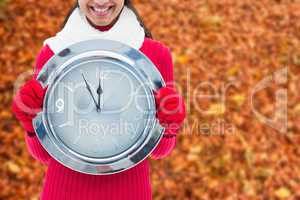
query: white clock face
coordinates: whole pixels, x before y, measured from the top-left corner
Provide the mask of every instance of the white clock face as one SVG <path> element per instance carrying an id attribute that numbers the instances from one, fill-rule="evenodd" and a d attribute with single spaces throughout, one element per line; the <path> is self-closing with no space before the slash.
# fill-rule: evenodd
<path id="1" fill-rule="evenodd" d="M 119 66 L 114 63 L 107 60 L 83 62 L 64 73 L 52 88 L 48 96 L 47 105 L 47 121 L 49 126 L 56 136 L 65 145 L 70 149 L 82 155 L 92 157 L 109 157 L 120 154 L 135 144 L 139 137 L 142 135 L 148 120 L 150 106 L 149 97 L 150 91 L 145 87 L 136 74 L 132 72 L 123 66 Z"/>

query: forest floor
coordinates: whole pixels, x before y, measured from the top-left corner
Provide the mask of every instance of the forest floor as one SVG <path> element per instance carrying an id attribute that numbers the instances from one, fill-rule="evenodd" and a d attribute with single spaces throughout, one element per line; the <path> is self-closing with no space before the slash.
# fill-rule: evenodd
<path id="1" fill-rule="evenodd" d="M 178 133 L 176 149 L 167 157 L 161 160 L 151 160 L 151 175 L 154 199 L 169 200 L 244 200 L 253 199 L 266 200 L 285 199 L 289 200 L 300 199 L 300 39 L 300 2 L 296 0 L 263 0 L 259 1 L 249 0 L 242 1 L 230 0 L 159 0 L 134 0 L 135 4 L 146 24 L 154 35 L 154 39 L 161 41 L 171 49 L 174 63 L 174 76 L 177 90 L 185 97 L 188 114 L 183 129 Z M 42 41 L 58 32 L 66 14 L 74 2 L 69 0 L 12 0 L 5 3 L 0 2 L 0 189 L 0 199 L 10 200 L 23 199 L 37 200 L 42 186 L 42 182 L 46 167 L 36 161 L 29 155 L 24 139 L 24 131 L 11 112 L 11 101 L 15 91 L 25 74 L 32 73 L 37 53 L 42 48 Z"/>

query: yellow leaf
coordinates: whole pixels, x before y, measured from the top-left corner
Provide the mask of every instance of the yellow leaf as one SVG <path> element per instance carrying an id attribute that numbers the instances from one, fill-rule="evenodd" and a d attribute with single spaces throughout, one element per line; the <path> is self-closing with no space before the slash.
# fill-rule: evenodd
<path id="1" fill-rule="evenodd" d="M 226 75 L 229 76 L 235 76 L 238 72 L 240 70 L 240 66 L 241 65 L 237 64 L 227 70 Z"/>
<path id="2" fill-rule="evenodd" d="M 300 66 L 300 56 L 298 55 L 293 55 L 292 59 L 293 63 L 297 66 Z"/>
<path id="3" fill-rule="evenodd" d="M 248 165 L 251 166 L 254 162 L 254 153 L 252 149 L 250 148 L 246 148 L 245 153 L 245 158 Z"/>
<path id="4" fill-rule="evenodd" d="M 31 197 L 30 200 L 38 200 L 39 199 L 39 195 L 38 195 Z"/>
<path id="5" fill-rule="evenodd" d="M 189 59 L 188 56 L 184 55 L 175 55 L 175 61 L 179 63 L 180 64 L 184 64 L 188 63 Z"/>
<path id="6" fill-rule="evenodd" d="M 215 104 L 210 105 L 210 106 L 207 112 L 205 113 L 208 115 L 215 115 L 213 116 L 223 115 L 225 112 L 225 108 L 224 104 L 217 103 Z"/>
<path id="7" fill-rule="evenodd" d="M 298 104 L 294 107 L 294 112 L 299 115 L 300 115 L 300 103 Z"/>
<path id="8" fill-rule="evenodd" d="M 190 161 L 195 161 L 199 160 L 199 156 L 197 154 L 189 153 L 187 157 L 187 160 Z"/>
<path id="9" fill-rule="evenodd" d="M 19 173 L 21 169 L 20 168 L 17 164 L 12 161 L 8 161 L 6 164 L 9 171 L 15 174 Z"/>
<path id="10" fill-rule="evenodd" d="M 223 21 L 223 19 L 219 16 L 215 15 L 213 16 L 209 16 L 203 17 L 201 21 L 201 25 L 205 27 L 217 27 L 221 25 Z"/>
<path id="11" fill-rule="evenodd" d="M 201 152 L 203 148 L 202 147 L 201 145 L 196 145 L 190 148 L 190 153 L 195 154 L 197 154 Z"/>
<path id="12" fill-rule="evenodd" d="M 255 170 L 255 175 L 258 177 L 266 178 L 273 175 L 274 174 L 274 170 L 270 168 L 266 168 L 260 167 L 261 168 L 257 168 L 256 172 Z"/>
<path id="13" fill-rule="evenodd" d="M 231 97 L 231 98 L 233 102 L 234 102 L 239 106 L 243 105 L 245 101 L 246 97 L 244 94 L 236 94 Z"/>
<path id="14" fill-rule="evenodd" d="M 246 194 L 252 196 L 256 195 L 256 192 L 254 187 L 253 184 L 252 184 L 248 181 L 244 181 L 243 189 Z"/>
<path id="15" fill-rule="evenodd" d="M 289 189 L 285 187 L 282 187 L 278 189 L 275 191 L 275 194 L 277 197 L 282 199 L 290 197 L 291 193 Z"/>

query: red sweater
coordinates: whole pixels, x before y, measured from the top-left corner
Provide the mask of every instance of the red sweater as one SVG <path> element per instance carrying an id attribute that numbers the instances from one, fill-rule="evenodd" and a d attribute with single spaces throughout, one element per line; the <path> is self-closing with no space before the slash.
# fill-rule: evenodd
<path id="1" fill-rule="evenodd" d="M 175 131 L 167 128 L 163 137 L 158 145 L 148 158 L 130 169 L 120 173 L 109 175 L 90 175 L 77 172 L 70 169 L 62 165 L 50 156 L 41 145 L 36 135 L 26 134 L 25 138 L 28 149 L 34 158 L 47 165 L 48 167 L 43 184 L 43 189 L 41 195 L 41 200 L 50 200 L 69 199 L 75 200 L 79 199 L 94 200 L 109 200 L 148 200 L 152 199 L 152 192 L 149 171 L 149 159 L 158 159 L 166 157 L 176 145 L 176 134 L 181 124 L 178 124 L 178 127 Z M 154 63 L 159 70 L 167 84 L 173 86 L 173 67 L 171 55 L 169 49 L 161 43 L 151 39 L 146 38 L 140 50 Z M 34 77 L 36 77 L 43 66 L 54 54 L 50 47 L 46 45 L 41 50 L 37 57 Z M 22 117 L 17 118 L 22 122 Z M 25 128 L 28 131 L 32 131 L 30 130 Z"/>

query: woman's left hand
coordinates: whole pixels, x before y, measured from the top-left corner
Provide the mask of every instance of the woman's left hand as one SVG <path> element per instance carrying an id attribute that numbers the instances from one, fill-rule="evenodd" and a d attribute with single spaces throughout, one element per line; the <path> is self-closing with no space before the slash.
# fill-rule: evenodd
<path id="1" fill-rule="evenodd" d="M 181 125 L 184 120 L 186 113 L 184 101 L 181 95 L 176 92 L 174 88 L 168 87 L 164 87 L 159 89 L 159 90 L 155 92 L 156 109 L 157 111 L 156 116 L 158 119 L 161 125 L 165 127 L 168 131 L 168 134 L 176 134 Z"/>

